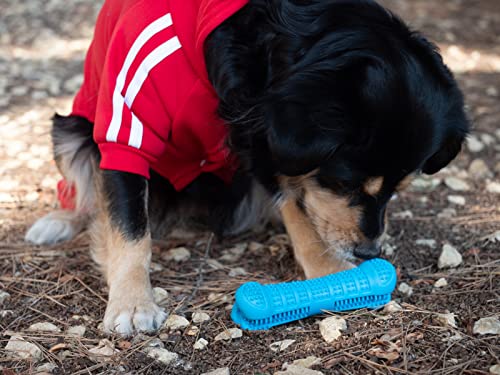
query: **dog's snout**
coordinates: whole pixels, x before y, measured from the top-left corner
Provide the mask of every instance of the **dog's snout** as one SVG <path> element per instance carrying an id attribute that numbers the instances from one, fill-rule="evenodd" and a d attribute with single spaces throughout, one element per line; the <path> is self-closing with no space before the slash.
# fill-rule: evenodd
<path id="1" fill-rule="evenodd" d="M 381 247 L 378 245 L 374 243 L 366 243 L 358 245 L 355 249 L 353 253 L 356 257 L 367 260 L 370 259 L 375 258 L 380 256 L 381 252 Z"/>

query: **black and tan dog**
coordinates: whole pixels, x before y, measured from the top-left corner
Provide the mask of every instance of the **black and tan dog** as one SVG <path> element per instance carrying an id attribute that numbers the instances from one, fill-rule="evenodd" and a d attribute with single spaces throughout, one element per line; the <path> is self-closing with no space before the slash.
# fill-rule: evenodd
<path id="1" fill-rule="evenodd" d="M 56 162 L 65 179 L 76 187 L 76 209 L 55 211 L 40 219 L 27 233 L 27 240 L 40 244 L 68 240 L 87 225 L 93 240 L 92 249 L 109 285 L 109 300 L 104 319 L 105 327 L 123 334 L 158 328 L 166 315 L 153 301 L 148 271 L 151 255 L 151 238 L 165 233 L 181 215 L 203 218 L 218 234 L 231 235 L 250 229 L 266 220 L 275 208 L 280 214 L 292 241 L 296 258 L 309 278 L 349 268 L 355 258 L 369 259 L 380 255 L 380 238 L 384 231 L 386 208 L 393 194 L 404 187 L 413 173 L 433 174 L 448 164 L 458 154 L 469 128 L 461 92 L 435 47 L 418 33 L 412 31 L 398 18 L 371 0 L 250 0 L 241 2 L 235 11 L 207 34 L 201 46 L 208 79 L 217 101 L 217 113 L 227 126 L 226 144 L 239 161 L 230 183 L 204 169 L 180 190 L 153 166 L 149 179 L 142 174 L 108 167 L 113 154 L 104 154 L 95 128 L 100 120 L 81 115 L 55 116 L 52 134 Z M 129 145 L 137 142 L 137 123 L 130 127 Z M 155 0 L 136 0 L 143 7 L 154 6 Z M 189 1 L 185 3 L 200 3 L 207 9 L 214 1 Z M 219 1 L 222 7 L 231 7 L 236 1 Z M 128 157 L 121 153 L 114 160 L 119 163 Z M 135 12 L 130 22 L 141 17 L 141 12 Z M 114 98 L 99 97 L 99 101 L 111 102 Z M 170 83 L 154 81 L 156 88 Z M 118 0 L 107 0 L 105 7 Z M 128 27 L 124 17 L 121 27 Z M 172 9 L 174 27 L 177 20 Z"/>

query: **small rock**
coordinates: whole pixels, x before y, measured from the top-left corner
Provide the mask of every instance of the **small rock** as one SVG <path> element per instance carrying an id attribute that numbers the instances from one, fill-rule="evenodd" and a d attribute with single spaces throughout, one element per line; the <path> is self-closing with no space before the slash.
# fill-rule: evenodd
<path id="1" fill-rule="evenodd" d="M 274 375 L 325 375 L 320 371 L 314 370 L 295 365 L 288 365 L 284 371 L 279 371 L 274 373 Z"/>
<path id="2" fill-rule="evenodd" d="M 230 371 L 228 367 L 223 367 L 225 368 L 219 368 L 206 373 L 202 373 L 201 375 L 230 375 Z"/>
<path id="3" fill-rule="evenodd" d="M 109 357 L 119 352 L 116 348 L 115 350 L 114 344 L 110 341 L 106 339 L 101 339 L 98 346 L 91 349 L 88 351 L 93 355 L 91 356 L 94 361 L 97 360 L 106 360 L 108 359 L 104 357 Z"/>
<path id="4" fill-rule="evenodd" d="M 464 197 L 463 196 L 455 195 L 449 195 L 447 198 L 448 201 L 453 204 L 464 206 L 466 203 L 466 201 Z"/>
<path id="5" fill-rule="evenodd" d="M 207 298 L 209 302 L 219 302 L 224 303 L 229 301 L 229 297 L 227 295 L 220 293 L 210 293 Z"/>
<path id="6" fill-rule="evenodd" d="M 285 350 L 286 349 L 296 341 L 297 340 L 286 339 L 286 340 L 274 342 L 275 343 L 270 344 L 270 349 L 274 352 L 280 352 Z"/>
<path id="7" fill-rule="evenodd" d="M 417 239 L 415 243 L 419 246 L 425 246 L 433 249 L 434 248 L 436 247 L 436 240 L 432 239 Z"/>
<path id="8" fill-rule="evenodd" d="M 10 294 L 2 290 L 0 290 L 0 306 L 7 302 L 10 298 Z"/>
<path id="9" fill-rule="evenodd" d="M 187 329 L 186 334 L 189 336 L 196 336 L 199 332 L 199 328 L 196 326 L 192 325 Z"/>
<path id="10" fill-rule="evenodd" d="M 392 214 L 393 217 L 399 219 L 409 219 L 413 218 L 413 213 L 409 210 L 404 210 L 406 211 L 397 212 Z"/>
<path id="11" fill-rule="evenodd" d="M 169 293 L 164 289 L 159 287 L 155 287 L 154 289 L 153 287 L 153 298 L 155 303 L 161 306 L 167 304 L 169 296 Z"/>
<path id="12" fill-rule="evenodd" d="M 152 348 L 164 348 L 164 343 L 159 338 L 155 338 L 151 340 L 148 339 L 150 338 L 146 336 L 149 341 L 148 340 L 146 344 L 149 351 L 151 347 Z"/>
<path id="13" fill-rule="evenodd" d="M 210 320 L 210 316 L 207 313 L 203 312 L 194 312 L 192 315 L 192 321 L 197 324 L 200 323 Z"/>
<path id="14" fill-rule="evenodd" d="M 232 248 L 223 251 L 223 255 L 218 260 L 225 261 L 232 263 L 238 261 L 242 256 L 248 248 L 248 244 L 244 243 L 239 243 L 241 244 L 238 244 Z"/>
<path id="15" fill-rule="evenodd" d="M 150 272 L 159 272 L 163 271 L 164 267 L 160 264 L 155 262 L 151 262 L 150 267 Z"/>
<path id="16" fill-rule="evenodd" d="M 168 250 L 167 253 L 162 256 L 162 260 L 163 259 L 167 261 L 171 261 L 172 260 L 176 262 L 182 262 L 186 261 L 190 259 L 191 255 L 190 251 L 187 248 L 183 247 L 178 247 L 180 248 L 176 248 Z"/>
<path id="17" fill-rule="evenodd" d="M 462 255 L 458 252 L 456 248 L 448 244 L 444 244 L 441 254 L 438 260 L 438 269 L 449 268 L 454 268 L 458 266 L 462 263 Z"/>
<path id="18" fill-rule="evenodd" d="M 489 368 L 489 372 L 494 375 L 500 375 L 500 364 L 496 364 L 498 365 L 494 365 Z"/>
<path id="19" fill-rule="evenodd" d="M 264 249 L 264 245 L 260 243 L 253 241 L 248 244 L 248 250 L 253 253 L 257 253 L 263 250 Z"/>
<path id="20" fill-rule="evenodd" d="M 440 219 L 450 219 L 455 216 L 457 215 L 457 211 L 453 208 L 445 208 L 439 213 L 438 213 L 437 217 Z"/>
<path id="21" fill-rule="evenodd" d="M 5 351 L 12 352 L 16 357 L 24 359 L 31 358 L 37 361 L 43 359 L 43 353 L 41 349 L 36 345 L 25 341 L 22 337 L 17 335 L 13 335 L 10 339 L 5 347 Z"/>
<path id="22" fill-rule="evenodd" d="M 208 265 L 214 269 L 218 270 L 223 269 L 226 267 L 223 265 L 218 261 L 214 259 L 208 259 L 207 262 Z"/>
<path id="23" fill-rule="evenodd" d="M 486 189 L 489 193 L 500 194 L 500 183 L 498 182 L 490 182 L 486 185 Z"/>
<path id="24" fill-rule="evenodd" d="M 152 358 L 166 365 L 170 364 L 172 362 L 177 360 L 179 356 L 177 353 L 171 352 L 166 349 L 162 348 L 151 348 L 147 353 L 148 357 Z"/>
<path id="25" fill-rule="evenodd" d="M 437 178 L 416 177 L 418 178 L 413 179 L 410 184 L 411 190 L 415 192 L 424 192 L 431 191 L 438 187 L 441 183 L 441 179 Z"/>
<path id="26" fill-rule="evenodd" d="M 52 363 L 46 363 L 42 365 L 37 367 L 36 370 L 36 374 L 38 375 L 42 375 L 39 373 L 52 373 L 56 368 L 57 370 L 58 366 Z"/>
<path id="27" fill-rule="evenodd" d="M 225 340 L 231 340 L 233 339 L 242 337 L 242 330 L 237 328 L 231 328 L 226 330 L 225 330 L 216 336 L 214 340 L 216 341 Z"/>
<path id="28" fill-rule="evenodd" d="M 0 310 L 0 316 L 1 318 L 5 318 L 5 317 L 14 315 L 14 311 L 12 310 Z"/>
<path id="29" fill-rule="evenodd" d="M 61 332 L 61 331 L 58 327 L 51 323 L 47 322 L 39 322 L 41 323 L 36 323 L 31 325 L 27 330 L 30 331 L 34 332 L 38 331 L 51 332 Z"/>
<path id="30" fill-rule="evenodd" d="M 476 159 L 471 162 L 471 163 L 469 167 L 469 173 L 473 178 L 482 179 L 490 177 L 492 177 L 492 173 L 485 162 L 481 159 Z"/>
<path id="31" fill-rule="evenodd" d="M 411 286 L 404 282 L 403 282 L 399 285 L 398 290 L 400 292 L 408 297 L 410 297 L 413 293 L 413 289 Z"/>
<path id="32" fill-rule="evenodd" d="M 190 325 L 189 321 L 185 318 L 181 316 L 175 314 L 171 314 L 167 319 L 164 324 L 164 326 L 170 330 L 177 330 L 185 328 Z"/>
<path id="33" fill-rule="evenodd" d="M 247 275 L 247 273 L 245 269 L 241 267 L 235 267 L 237 268 L 233 268 L 229 271 L 228 276 L 231 277 L 243 276 Z"/>
<path id="34" fill-rule="evenodd" d="M 455 191 L 469 191 L 470 189 L 470 185 L 469 187 L 468 183 L 461 179 L 456 177 L 447 177 L 445 180 L 445 184 L 451 189 Z"/>
<path id="35" fill-rule="evenodd" d="M 342 318 L 334 316 L 329 317 L 324 319 L 319 323 L 320 332 L 323 338 L 327 343 L 331 343 L 338 339 L 341 335 L 341 330 L 346 330 L 347 326 L 346 321 Z"/>
<path id="36" fill-rule="evenodd" d="M 394 301 L 391 301 L 385 305 L 383 311 L 385 313 L 392 313 L 402 311 L 403 309 L 398 303 Z"/>
<path id="37" fill-rule="evenodd" d="M 445 327 L 450 326 L 454 328 L 457 328 L 456 322 L 455 317 L 456 319 L 456 315 L 453 313 L 448 313 L 444 314 L 437 314 L 436 318 L 439 323 L 443 326 Z"/>
<path id="38" fill-rule="evenodd" d="M 473 333 L 482 335 L 489 334 L 497 335 L 500 334 L 500 321 L 498 317 L 489 317 L 487 318 L 483 318 L 475 322 L 473 329 Z"/>
<path id="39" fill-rule="evenodd" d="M 305 368 L 310 368 L 314 366 L 321 365 L 321 359 L 315 356 L 308 356 L 308 357 L 301 359 L 294 360 L 292 364 L 293 365 Z"/>
<path id="40" fill-rule="evenodd" d="M 83 337 L 86 331 L 86 327 L 82 325 L 77 325 L 79 326 L 72 326 L 67 329 L 67 334 L 70 335 L 76 336 Z"/>
<path id="41" fill-rule="evenodd" d="M 202 338 L 201 338 L 197 340 L 193 346 L 193 348 L 197 350 L 201 350 L 205 349 L 208 345 L 208 341 L 206 339 Z"/>
<path id="42" fill-rule="evenodd" d="M 448 285 L 447 280 L 445 278 L 441 278 L 439 279 L 434 283 L 434 287 L 437 288 L 439 288 L 444 287 Z"/>
<path id="43" fill-rule="evenodd" d="M 483 143 L 474 135 L 470 135 L 467 139 L 466 143 L 468 148 L 470 152 L 475 153 L 481 152 L 484 148 L 485 147 Z"/>
<path id="44" fill-rule="evenodd" d="M 382 246 L 382 252 L 387 256 L 392 256 L 397 248 L 397 246 L 389 244 L 390 243 L 384 243 Z"/>

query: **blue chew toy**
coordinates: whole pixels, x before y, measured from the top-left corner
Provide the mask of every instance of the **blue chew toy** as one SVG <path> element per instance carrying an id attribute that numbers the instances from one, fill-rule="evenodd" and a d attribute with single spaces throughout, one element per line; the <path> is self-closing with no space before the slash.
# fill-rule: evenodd
<path id="1" fill-rule="evenodd" d="M 262 285 L 256 282 L 248 282 L 239 287 L 235 295 L 235 302 L 231 315 L 232 320 L 244 329 L 251 330 L 261 330 L 311 316 L 322 312 L 322 310 L 339 311 L 351 310 L 361 308 L 374 308 L 379 307 L 389 302 L 397 281 L 396 270 L 389 262 L 381 259 L 373 259 L 362 263 L 359 267 L 315 279 L 276 284 Z"/>

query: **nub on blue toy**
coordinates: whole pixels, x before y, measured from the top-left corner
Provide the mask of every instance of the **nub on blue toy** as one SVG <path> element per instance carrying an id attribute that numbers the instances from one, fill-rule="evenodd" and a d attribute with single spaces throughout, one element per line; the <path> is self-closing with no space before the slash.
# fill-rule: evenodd
<path id="1" fill-rule="evenodd" d="M 362 263 L 359 267 L 315 279 L 276 284 L 263 285 L 256 282 L 248 282 L 239 287 L 235 295 L 235 302 L 231 315 L 233 321 L 244 329 L 251 330 L 262 330 L 321 313 L 323 310 L 334 311 L 343 311 L 364 308 L 377 308 L 389 302 L 397 281 L 396 269 L 388 262 L 381 259 L 373 259 Z"/>

